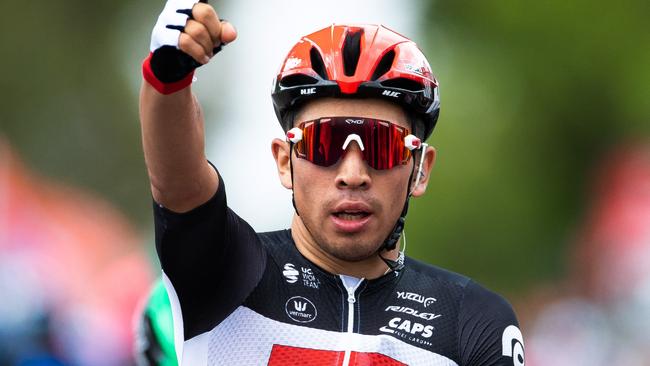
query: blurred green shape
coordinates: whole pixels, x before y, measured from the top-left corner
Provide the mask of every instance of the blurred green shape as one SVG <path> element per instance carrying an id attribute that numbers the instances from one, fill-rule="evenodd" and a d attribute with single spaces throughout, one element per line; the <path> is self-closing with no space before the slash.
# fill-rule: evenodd
<path id="1" fill-rule="evenodd" d="M 650 138 L 650 108 L 649 97 L 650 67 L 650 28 L 647 21 L 650 5 L 647 1 L 627 1 L 603 4 L 582 0 L 570 2 L 554 1 L 538 2 L 494 1 L 438 1 L 429 3 L 423 30 L 425 42 L 420 42 L 440 82 L 442 107 L 440 121 L 429 142 L 438 149 L 438 157 L 426 197 L 414 201 L 407 225 L 410 254 L 469 275 L 501 291 L 518 292 L 537 282 L 560 277 L 573 265 L 566 262 L 566 254 L 585 212 L 592 173 L 604 155 L 614 147 L 627 141 Z"/>
<path id="2" fill-rule="evenodd" d="M 146 306 L 142 315 L 142 323 L 140 328 L 138 352 L 139 365 L 144 366 L 174 366 L 178 365 L 174 344 L 174 332 L 172 312 L 169 298 L 166 289 L 162 280 L 157 280 L 149 295 Z"/>

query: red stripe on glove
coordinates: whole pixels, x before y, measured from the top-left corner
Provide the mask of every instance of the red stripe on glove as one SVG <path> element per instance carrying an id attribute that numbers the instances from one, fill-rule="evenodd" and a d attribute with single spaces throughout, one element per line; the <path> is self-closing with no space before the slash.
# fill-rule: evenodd
<path id="1" fill-rule="evenodd" d="M 191 84 L 194 76 L 194 71 L 190 72 L 187 76 L 180 80 L 175 82 L 169 83 L 165 83 L 159 80 L 154 74 L 151 68 L 150 61 L 153 53 L 150 53 L 147 58 L 145 58 L 143 62 L 142 67 L 143 78 L 160 93 L 166 95 L 171 94 L 185 88 Z"/>

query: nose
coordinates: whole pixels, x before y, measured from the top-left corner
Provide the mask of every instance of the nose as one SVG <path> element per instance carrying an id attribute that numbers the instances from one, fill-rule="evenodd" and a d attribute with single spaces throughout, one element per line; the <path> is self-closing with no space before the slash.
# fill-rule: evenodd
<path id="1" fill-rule="evenodd" d="M 362 151 L 356 140 L 348 144 L 347 148 L 338 165 L 337 174 L 335 182 L 337 187 L 343 189 L 367 189 L 370 187 L 371 179 L 369 173 L 369 167 L 363 159 Z"/>

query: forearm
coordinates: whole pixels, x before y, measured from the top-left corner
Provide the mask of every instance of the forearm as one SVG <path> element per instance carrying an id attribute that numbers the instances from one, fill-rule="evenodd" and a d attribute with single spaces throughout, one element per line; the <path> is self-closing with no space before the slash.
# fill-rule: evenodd
<path id="1" fill-rule="evenodd" d="M 221 49 L 221 45 L 234 41 L 237 33 L 232 25 L 220 20 L 214 8 L 205 3 L 196 3 L 200 0 L 168 0 L 153 29 L 150 47 L 151 54 L 143 64 L 143 81 L 140 97 L 140 115 L 144 153 L 154 199 L 171 211 L 186 212 L 208 201 L 217 190 L 219 184 L 218 175 L 209 165 L 205 156 L 204 120 L 200 106 L 191 91 L 191 80 L 195 68 L 205 64 Z"/>
<path id="2" fill-rule="evenodd" d="M 203 115 L 199 104 L 189 87 L 168 95 L 161 94 L 145 81 L 143 81 L 140 97 L 140 115 L 144 153 L 154 200 L 173 211 L 185 212 L 207 201 L 216 191 L 219 185 L 217 174 L 207 163 L 204 150 L 205 143 Z"/>

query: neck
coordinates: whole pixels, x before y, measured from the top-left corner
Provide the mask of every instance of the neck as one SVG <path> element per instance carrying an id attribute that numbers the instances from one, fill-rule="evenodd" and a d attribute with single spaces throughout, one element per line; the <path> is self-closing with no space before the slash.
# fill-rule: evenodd
<path id="1" fill-rule="evenodd" d="M 378 254 L 373 255 L 365 259 L 358 261 L 347 261 L 336 257 L 324 251 L 312 236 L 299 216 L 294 214 L 291 226 L 293 239 L 299 252 L 311 262 L 328 272 L 337 275 L 342 274 L 361 278 L 372 279 L 380 277 L 388 271 L 388 267 Z M 399 253 L 399 247 L 389 251 L 382 251 L 381 256 L 388 259 L 397 260 Z"/>

